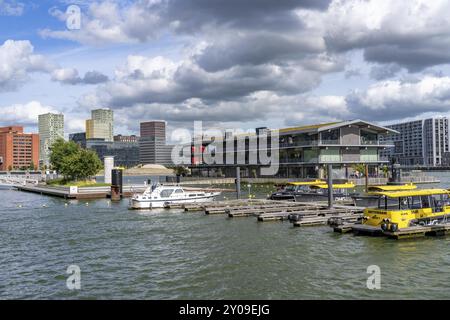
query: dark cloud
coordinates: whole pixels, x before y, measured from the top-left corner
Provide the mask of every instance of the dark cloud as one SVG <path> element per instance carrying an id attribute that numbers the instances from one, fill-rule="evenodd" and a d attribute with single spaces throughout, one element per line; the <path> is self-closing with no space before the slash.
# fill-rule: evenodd
<path id="1" fill-rule="evenodd" d="M 85 75 L 83 79 L 82 78 L 82 83 L 87 84 L 95 84 L 104 83 L 108 81 L 109 80 L 108 76 L 105 75 L 97 71 L 88 71 Z"/>
<path id="2" fill-rule="evenodd" d="M 394 63 L 398 65 L 406 68 L 411 72 L 418 72 L 423 70 L 428 67 L 443 64 L 450 63 L 450 44 L 446 47 L 433 45 L 426 41 L 418 41 L 412 46 L 403 47 L 399 45 L 380 45 L 366 48 L 364 52 L 364 56 L 367 61 L 388 64 Z M 446 42 L 450 41 L 450 36 L 446 39 L 441 40 Z"/>
<path id="3" fill-rule="evenodd" d="M 176 30 L 180 32 L 198 33 L 203 27 L 212 25 L 219 26 L 226 26 L 227 28 L 250 29 L 262 29 L 274 31 L 301 26 L 301 22 L 294 13 L 295 9 L 302 8 L 324 10 L 329 6 L 330 0 L 280 0 L 276 1 L 270 0 L 229 0 L 225 1 L 219 0 L 174 0 L 168 1 L 168 5 L 165 11 L 165 15 L 169 21 L 178 21 L 179 23 Z"/>
<path id="4" fill-rule="evenodd" d="M 278 34 L 271 32 L 255 32 L 255 33 L 235 35 L 225 35 L 217 42 L 213 43 L 206 48 L 199 54 L 194 57 L 199 66 L 208 71 L 213 72 L 229 68 L 238 65 L 258 65 L 268 63 L 274 63 L 279 65 L 283 65 L 291 61 L 298 61 L 306 57 L 310 54 L 317 54 L 324 51 L 323 43 L 321 39 L 311 34 L 309 37 L 299 37 L 299 35 Z"/>
<path id="5" fill-rule="evenodd" d="M 204 103 L 213 103 L 219 101 L 227 101 L 238 100 L 259 91 L 269 91 L 287 95 L 293 95 L 308 91 L 317 86 L 320 82 L 321 73 L 306 70 L 297 65 L 281 67 L 270 65 L 248 66 L 237 66 L 221 72 L 209 73 L 194 64 L 185 63 L 179 66 L 172 72 L 162 77 L 159 72 L 152 71 L 146 77 L 142 71 L 137 78 L 135 70 L 128 76 L 108 83 L 97 90 L 96 95 L 104 105 L 117 108 L 142 103 L 169 103 L 178 104 L 193 98 L 201 99 Z M 99 100 L 95 99 L 95 104 Z"/>

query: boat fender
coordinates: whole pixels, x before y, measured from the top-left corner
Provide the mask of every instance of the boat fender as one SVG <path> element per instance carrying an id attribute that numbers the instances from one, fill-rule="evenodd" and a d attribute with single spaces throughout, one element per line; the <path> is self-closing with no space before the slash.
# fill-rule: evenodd
<path id="1" fill-rule="evenodd" d="M 395 223 L 390 225 L 390 230 L 391 232 L 395 232 L 398 231 L 398 224 Z"/>

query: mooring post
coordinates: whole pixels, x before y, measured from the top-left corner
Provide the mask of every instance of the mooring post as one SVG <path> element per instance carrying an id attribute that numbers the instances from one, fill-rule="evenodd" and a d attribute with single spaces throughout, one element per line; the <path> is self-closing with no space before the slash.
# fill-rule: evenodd
<path id="1" fill-rule="evenodd" d="M 333 194 L 333 186 L 332 169 L 332 165 L 330 164 L 328 164 L 327 169 L 327 174 L 328 192 L 328 208 L 331 209 L 333 208 L 333 201 L 334 203 Z"/>
<path id="2" fill-rule="evenodd" d="M 235 179 L 236 187 L 236 195 L 237 199 L 240 199 L 240 167 L 237 167 L 236 170 L 236 181 Z"/>

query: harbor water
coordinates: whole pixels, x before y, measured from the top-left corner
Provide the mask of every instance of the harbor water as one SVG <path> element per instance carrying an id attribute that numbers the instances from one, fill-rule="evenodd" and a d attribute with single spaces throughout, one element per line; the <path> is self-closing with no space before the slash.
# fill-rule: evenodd
<path id="1" fill-rule="evenodd" d="M 201 213 L 185 213 L 179 210 L 129 211 L 128 200 L 113 204 L 108 200 L 72 201 L 10 190 L 0 190 L 0 299 L 263 299 L 450 299 L 450 237 L 407 240 L 395 240 L 335 234 L 329 227 L 293 228 L 289 222 L 258 223 L 255 218 L 229 219 L 223 215 L 207 216 Z M 70 265 L 77 265 L 81 271 L 81 290 L 69 290 L 65 282 L 69 276 L 66 272 Z M 381 272 L 381 289 L 367 289 L 368 266 L 377 265 Z M 431 172 L 442 180 L 441 187 L 450 187 L 450 172 Z M 270 191 L 267 186 L 252 186 L 251 192 L 261 197 Z M 246 185 L 241 189 L 245 196 Z"/>

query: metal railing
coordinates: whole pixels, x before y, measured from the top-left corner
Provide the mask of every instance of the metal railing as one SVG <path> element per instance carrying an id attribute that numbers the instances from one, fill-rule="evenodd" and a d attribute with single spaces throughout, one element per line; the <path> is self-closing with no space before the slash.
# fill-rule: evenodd
<path id="1" fill-rule="evenodd" d="M 383 140 L 385 141 L 377 140 L 369 140 L 361 139 L 360 143 L 362 144 L 360 145 L 374 145 L 379 146 L 390 145 L 394 145 L 393 141 L 389 140 Z"/>

